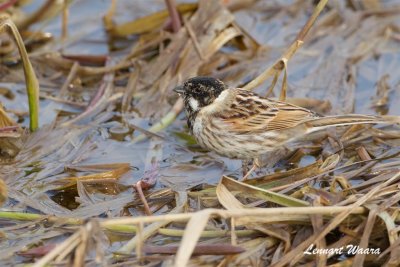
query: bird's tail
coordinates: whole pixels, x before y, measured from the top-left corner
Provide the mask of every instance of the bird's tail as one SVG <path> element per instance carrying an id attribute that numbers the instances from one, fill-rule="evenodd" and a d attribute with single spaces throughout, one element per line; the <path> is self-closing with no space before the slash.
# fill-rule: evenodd
<path id="1" fill-rule="evenodd" d="M 320 130 L 330 127 L 345 126 L 349 125 L 364 124 L 376 124 L 380 123 L 393 124 L 400 124 L 400 116 L 381 116 L 359 115 L 339 115 L 337 116 L 330 116 L 313 119 L 305 122 L 306 125 L 310 132 L 314 132 Z"/>

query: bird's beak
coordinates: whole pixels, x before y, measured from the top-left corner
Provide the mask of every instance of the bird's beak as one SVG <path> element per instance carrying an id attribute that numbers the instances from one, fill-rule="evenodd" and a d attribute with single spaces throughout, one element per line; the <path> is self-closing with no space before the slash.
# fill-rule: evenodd
<path id="1" fill-rule="evenodd" d="M 180 94 L 180 95 L 184 93 L 184 89 L 182 85 L 176 87 L 172 90 L 174 91 L 179 94 Z"/>

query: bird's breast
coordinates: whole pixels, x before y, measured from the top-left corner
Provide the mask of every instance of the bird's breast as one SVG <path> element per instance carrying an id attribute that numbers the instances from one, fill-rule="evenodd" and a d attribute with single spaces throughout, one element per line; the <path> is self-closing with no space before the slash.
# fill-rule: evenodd
<path id="1" fill-rule="evenodd" d="M 254 159 L 261 155 L 272 151 L 279 148 L 282 140 L 279 132 L 247 133 L 246 134 L 238 133 L 229 128 L 229 124 L 226 124 L 219 120 L 209 116 L 198 116 L 193 122 L 192 129 L 192 133 L 200 146 L 226 157 L 240 159 Z"/>

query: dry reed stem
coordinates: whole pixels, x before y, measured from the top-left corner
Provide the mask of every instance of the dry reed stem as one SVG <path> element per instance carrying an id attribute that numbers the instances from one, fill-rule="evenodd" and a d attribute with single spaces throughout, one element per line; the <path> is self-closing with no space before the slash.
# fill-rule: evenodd
<path id="1" fill-rule="evenodd" d="M 64 98 L 68 92 L 68 88 L 75 78 L 79 68 L 79 64 L 78 62 L 74 62 L 68 75 L 65 81 L 62 86 L 58 95 L 59 98 Z"/>
<path id="2" fill-rule="evenodd" d="M 69 245 L 78 241 L 81 237 L 81 233 L 80 231 L 76 231 L 75 233 L 60 244 L 59 244 L 52 250 L 32 265 L 32 267 L 42 267 L 47 265 L 48 264 L 66 249 Z"/>
<path id="3" fill-rule="evenodd" d="M 397 180 L 400 176 L 400 172 L 399 172 L 388 180 L 383 183 L 378 185 L 358 200 L 353 204 L 348 207 L 348 209 L 342 211 L 319 231 L 315 233 L 300 244 L 294 249 L 283 257 L 280 261 L 272 266 L 275 267 L 285 266 L 287 264 L 294 264 L 297 263 L 292 261 L 293 257 L 304 251 L 308 247 L 313 243 L 317 242 L 323 238 L 331 231 L 335 228 L 350 214 L 356 209 L 358 208 L 367 201 L 373 196 L 380 190 L 391 183 Z M 332 209 L 333 207 L 329 207 Z"/>
<path id="4" fill-rule="evenodd" d="M 102 84 L 100 85 L 98 90 L 96 94 L 87 107 L 85 111 L 74 118 L 61 124 L 61 127 L 68 127 L 90 116 L 95 114 L 101 110 L 106 104 L 107 106 L 108 101 L 112 94 L 114 85 L 114 73 L 109 73 L 104 75 Z M 110 64 L 114 65 L 113 63 Z"/>
<path id="5" fill-rule="evenodd" d="M 377 206 L 375 205 L 367 205 L 368 209 L 369 207 L 369 212 L 368 217 L 366 222 L 366 226 L 362 235 L 361 240 L 359 244 L 359 247 L 364 249 L 368 248 L 369 239 L 372 232 L 377 215 Z M 357 254 L 354 259 L 353 265 L 356 266 L 363 266 L 364 261 L 366 255 L 362 253 L 361 254 Z"/>
<path id="6" fill-rule="evenodd" d="M 69 0 L 64 0 L 62 10 L 62 22 L 61 37 L 64 41 L 67 38 L 68 34 L 68 26 L 69 10 L 68 5 L 69 7 Z"/>
<path id="7" fill-rule="evenodd" d="M 165 0 L 170 17 L 171 21 L 172 28 L 174 33 L 178 32 L 180 29 L 182 24 L 181 23 L 180 17 L 176 7 L 176 3 L 175 0 Z"/>
<path id="8" fill-rule="evenodd" d="M 350 210 L 350 214 L 364 214 L 367 210 L 363 207 L 354 208 L 350 206 L 341 207 L 335 206 L 328 206 L 324 207 L 292 207 L 264 208 L 257 209 L 235 210 L 207 209 L 207 212 L 211 214 L 211 217 L 230 218 L 240 218 L 246 216 L 252 216 L 257 217 L 270 216 L 301 215 L 310 215 L 314 214 L 329 215 L 335 215 L 342 212 Z M 190 220 L 196 213 L 184 213 L 180 214 L 172 214 L 153 216 L 149 216 L 130 218 L 116 218 L 100 221 L 101 227 L 106 227 L 114 225 L 121 225 L 138 224 L 139 222 L 150 223 L 166 221 L 183 222 Z"/>
<path id="9" fill-rule="evenodd" d="M 135 249 L 140 242 L 144 242 L 146 240 L 152 235 L 158 231 L 158 229 L 170 223 L 170 220 L 158 220 L 152 221 L 142 220 L 138 220 L 135 224 L 144 224 L 148 222 L 153 222 L 143 229 L 141 237 L 137 235 L 129 241 L 121 248 L 115 254 L 128 254 Z M 171 211 L 169 215 L 174 215 L 175 212 L 178 216 L 184 209 L 186 205 L 187 201 L 187 196 L 186 192 L 181 194 L 181 192 L 177 194 L 176 199 L 177 204 L 175 208 Z M 148 216 L 147 218 L 154 218 L 159 216 Z M 101 222 L 100 224 L 103 228 L 104 227 Z"/>
<path id="10" fill-rule="evenodd" d="M 278 74 L 283 70 L 286 62 L 288 62 L 298 49 L 303 45 L 303 41 L 305 37 L 311 28 L 317 18 L 329 0 L 320 0 L 318 4 L 314 10 L 313 13 L 307 22 L 297 36 L 295 41 L 292 44 L 285 52 L 280 59 L 275 62 L 274 64 L 250 82 L 245 86 L 243 88 L 247 90 L 251 90 L 260 85 L 271 76 Z"/>

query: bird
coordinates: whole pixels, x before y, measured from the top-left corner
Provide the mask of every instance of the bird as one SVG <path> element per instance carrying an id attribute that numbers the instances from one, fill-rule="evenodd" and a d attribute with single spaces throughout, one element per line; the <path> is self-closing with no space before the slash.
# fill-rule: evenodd
<path id="1" fill-rule="evenodd" d="M 182 85 L 176 86 L 173 90 L 183 98 L 188 128 L 200 146 L 219 155 L 233 159 L 240 159 L 246 162 L 253 160 L 253 165 L 241 180 L 246 180 L 254 170 L 260 166 L 260 157 L 278 150 L 295 142 L 301 142 L 305 137 L 330 127 L 360 124 L 391 123 L 399 123 L 399 117 L 395 116 L 382 117 L 370 115 L 359 115 L 353 114 L 347 115 L 323 116 L 305 108 L 285 102 L 263 97 L 251 91 L 239 88 L 230 88 L 220 80 L 212 77 L 198 76 L 186 80 Z"/>

